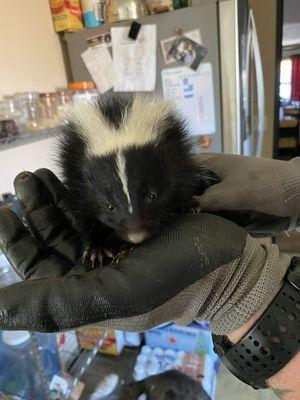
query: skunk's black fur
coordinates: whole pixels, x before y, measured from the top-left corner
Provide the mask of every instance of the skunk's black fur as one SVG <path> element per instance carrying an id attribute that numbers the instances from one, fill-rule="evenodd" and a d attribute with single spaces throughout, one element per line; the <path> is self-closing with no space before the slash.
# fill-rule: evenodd
<path id="1" fill-rule="evenodd" d="M 171 109 L 154 127 L 160 132 L 154 140 L 137 146 L 131 144 L 122 148 L 125 164 L 126 180 L 132 211 L 129 210 L 128 200 L 118 172 L 116 159 L 117 155 L 116 150 L 103 154 L 94 154 L 89 151 L 89 143 L 91 136 L 87 137 L 71 111 L 68 122 L 63 126 L 59 149 L 59 160 L 70 195 L 70 205 L 76 221 L 77 228 L 86 241 L 95 245 L 105 246 L 109 232 L 114 231 L 120 239 L 137 243 L 150 237 L 176 218 L 185 209 L 193 206 L 193 195 L 199 195 L 210 183 L 210 178 L 206 171 L 195 164 L 187 134 L 185 122 Z M 98 98 L 94 105 L 100 119 L 104 119 L 109 129 L 113 129 L 114 135 L 121 135 L 127 117 L 132 111 L 136 96 L 109 94 Z M 143 122 L 144 115 L 138 115 L 139 122 Z M 147 108 L 147 97 L 142 98 Z M 81 111 L 79 107 L 74 113 Z M 158 101 L 157 108 L 161 105 Z"/>

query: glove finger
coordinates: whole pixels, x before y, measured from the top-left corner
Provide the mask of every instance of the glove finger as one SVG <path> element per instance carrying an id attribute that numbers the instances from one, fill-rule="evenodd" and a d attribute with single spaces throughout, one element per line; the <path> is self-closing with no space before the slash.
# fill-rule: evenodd
<path id="1" fill-rule="evenodd" d="M 0 248 L 8 259 L 15 272 L 19 275 L 21 279 L 33 279 L 38 277 L 57 276 L 63 275 L 70 270 L 71 266 L 67 261 L 61 260 L 57 260 L 55 256 L 48 255 L 13 212 L 6 208 L 0 208 Z"/>
<path id="2" fill-rule="evenodd" d="M 279 217 L 258 212 L 251 210 L 219 210 L 214 212 L 214 214 L 227 219 L 244 228 L 253 237 L 259 238 L 260 237 L 269 237 L 274 236 L 280 232 L 288 230 L 290 225 L 290 217 Z"/>
<path id="3" fill-rule="evenodd" d="M 208 212 L 222 210 L 231 210 L 233 207 L 233 201 L 232 201 L 234 194 L 234 188 L 230 187 L 225 180 L 213 185 L 206 190 L 203 195 L 197 197 L 198 202 L 199 201 L 201 208 L 204 212 Z M 237 204 L 234 204 L 235 209 Z"/>
<path id="4" fill-rule="evenodd" d="M 51 173 L 47 174 L 44 170 L 41 175 L 48 178 L 49 185 L 51 188 L 51 193 L 43 180 L 39 176 L 29 172 L 22 172 L 16 177 L 14 182 L 15 190 L 23 210 L 25 219 L 32 234 L 51 252 L 57 256 L 65 258 L 74 264 L 80 258 L 82 249 L 82 244 L 76 232 L 73 227 L 68 215 L 63 207 L 59 208 L 58 203 L 62 206 L 63 190 L 55 180 Z"/>
<path id="5" fill-rule="evenodd" d="M 199 164 L 216 174 L 221 181 L 226 177 L 227 173 L 227 166 L 236 162 L 236 158 L 234 158 L 238 156 L 234 156 L 230 154 L 220 153 L 202 153 L 198 154 Z"/>
<path id="6" fill-rule="evenodd" d="M 211 215 L 203 214 L 196 216 L 187 216 L 182 221 L 160 235 L 138 247 L 125 259 L 118 264 L 93 271 L 83 275 L 78 273 L 59 278 L 43 279 L 13 285 L 0 290 L 0 329 L 24 329 L 48 332 L 72 329 L 80 326 L 107 321 L 127 318 L 148 313 L 177 295 L 184 289 L 220 266 L 240 256 L 244 248 L 246 235 L 245 231 L 228 221 Z M 122 320 L 120 324 L 117 328 L 122 329 Z"/>
<path id="7" fill-rule="evenodd" d="M 53 172 L 46 168 L 42 168 L 35 171 L 34 173 L 43 183 L 48 190 L 51 195 L 53 202 L 59 209 L 63 211 L 64 215 L 72 222 L 73 220 L 73 216 L 66 203 L 66 200 L 68 196 L 68 191 L 66 188 Z"/>

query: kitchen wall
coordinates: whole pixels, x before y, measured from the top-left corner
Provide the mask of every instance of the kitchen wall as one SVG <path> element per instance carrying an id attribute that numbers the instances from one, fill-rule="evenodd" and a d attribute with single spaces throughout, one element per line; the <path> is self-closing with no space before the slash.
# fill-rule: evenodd
<path id="1" fill-rule="evenodd" d="M 55 157 L 57 142 L 57 137 L 41 140 L 25 145 L 15 147 L 4 151 L 0 151 L 0 163 L 1 167 L 0 178 L 0 195 L 9 192 L 14 193 L 13 182 L 16 175 L 25 170 L 28 170 L 32 172 L 40 168 L 48 168 L 59 175 L 59 170 L 56 162 L 55 161 Z"/>
<path id="2" fill-rule="evenodd" d="M 0 0 L 0 52 L 1 56 L 0 69 L 0 98 L 4 95 L 19 91 L 37 90 L 41 92 L 52 91 L 58 88 L 66 87 L 67 81 L 62 52 L 58 35 L 54 32 L 48 0 Z M 53 144 L 56 138 L 39 141 L 23 146 L 0 152 L 0 163 L 1 167 L 0 182 L 0 194 L 6 192 L 13 191 L 13 181 L 15 176 L 23 170 L 33 171 L 38 168 L 45 167 L 55 170 Z"/>
<path id="3" fill-rule="evenodd" d="M 271 158 L 273 154 L 274 123 L 275 95 L 276 58 L 276 4 L 277 2 L 273 0 L 249 0 L 250 7 L 253 9 L 256 25 L 262 58 L 264 78 L 265 90 L 265 136 L 263 146 L 263 156 Z"/>
<path id="4" fill-rule="evenodd" d="M 18 91 L 36 90 L 41 92 L 52 91 L 58 87 L 65 87 L 67 83 L 63 57 L 58 35 L 54 32 L 48 0 L 0 0 L 0 52 L 1 56 L 0 71 L 0 98 L 5 94 L 9 94 Z"/>

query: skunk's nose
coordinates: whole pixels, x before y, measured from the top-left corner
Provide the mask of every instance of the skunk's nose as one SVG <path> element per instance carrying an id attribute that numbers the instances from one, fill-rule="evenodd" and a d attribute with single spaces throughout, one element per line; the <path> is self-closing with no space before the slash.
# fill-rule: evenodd
<path id="1" fill-rule="evenodd" d="M 147 239 L 148 239 L 150 235 L 149 232 L 142 230 L 144 231 L 135 231 L 127 233 L 127 241 L 132 242 L 130 243 L 138 244 L 143 242 Z"/>

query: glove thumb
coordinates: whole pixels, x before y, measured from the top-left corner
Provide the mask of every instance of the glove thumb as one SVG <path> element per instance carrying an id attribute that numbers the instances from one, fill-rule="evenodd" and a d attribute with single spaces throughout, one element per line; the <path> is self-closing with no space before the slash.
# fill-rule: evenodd
<path id="1" fill-rule="evenodd" d="M 228 184 L 222 182 L 212 186 L 207 189 L 204 194 L 198 197 L 197 198 L 202 211 L 207 212 L 222 210 L 228 210 L 232 209 L 232 190 L 229 191 Z"/>

